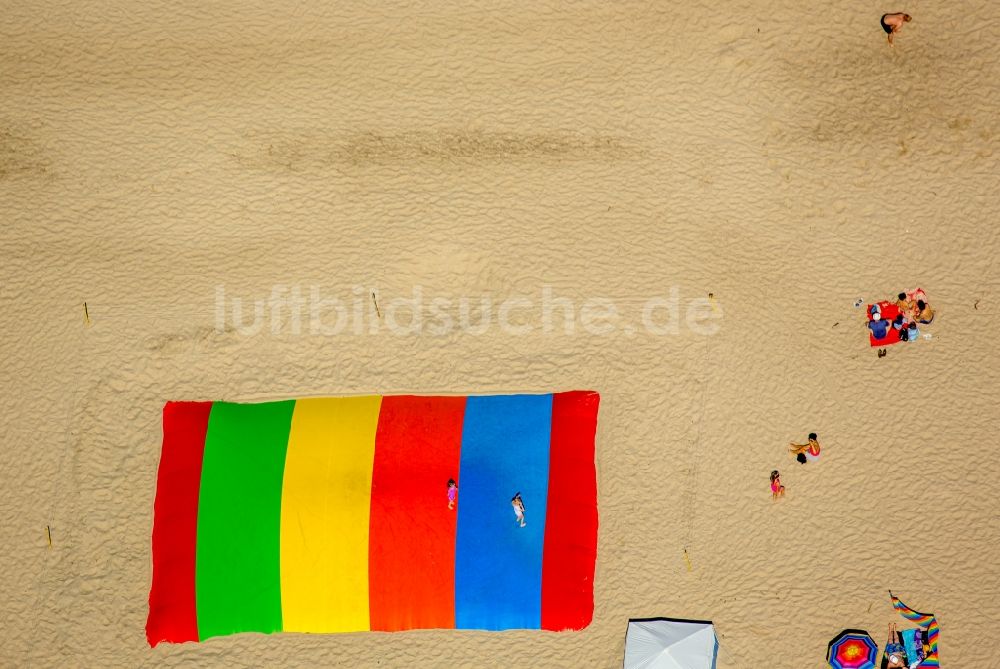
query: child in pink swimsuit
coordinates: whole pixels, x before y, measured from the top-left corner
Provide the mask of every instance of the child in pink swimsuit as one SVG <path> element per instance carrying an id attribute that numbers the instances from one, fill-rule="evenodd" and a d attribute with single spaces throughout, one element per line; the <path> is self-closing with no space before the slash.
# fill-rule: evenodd
<path id="1" fill-rule="evenodd" d="M 454 479 L 448 479 L 448 489 L 447 493 L 448 501 L 448 506 L 449 510 L 453 510 L 456 504 L 458 488 L 456 483 Z"/>
<path id="2" fill-rule="evenodd" d="M 772 498 L 776 499 L 783 496 L 786 488 L 780 483 L 780 475 L 778 470 L 773 470 L 770 475 Z"/>

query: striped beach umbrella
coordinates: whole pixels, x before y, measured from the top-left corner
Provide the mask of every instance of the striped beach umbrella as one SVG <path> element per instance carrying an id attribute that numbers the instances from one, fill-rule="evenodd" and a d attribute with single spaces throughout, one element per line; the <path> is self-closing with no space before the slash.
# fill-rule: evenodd
<path id="1" fill-rule="evenodd" d="M 849 629 L 841 632 L 830 643 L 828 649 L 827 660 L 833 669 L 875 669 L 878 647 L 866 631 Z"/>

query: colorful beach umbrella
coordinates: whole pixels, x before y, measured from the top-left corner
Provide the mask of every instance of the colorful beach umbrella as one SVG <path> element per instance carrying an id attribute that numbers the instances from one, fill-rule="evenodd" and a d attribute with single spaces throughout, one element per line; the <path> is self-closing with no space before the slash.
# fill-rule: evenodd
<path id="1" fill-rule="evenodd" d="M 662 618 L 629 620 L 625 646 L 624 669 L 715 669 L 718 644 L 712 623 L 705 621 L 691 621 Z"/>
<path id="2" fill-rule="evenodd" d="M 828 649 L 827 660 L 833 669 L 875 669 L 878 647 L 866 631 L 850 629 L 841 632 L 830 643 Z"/>

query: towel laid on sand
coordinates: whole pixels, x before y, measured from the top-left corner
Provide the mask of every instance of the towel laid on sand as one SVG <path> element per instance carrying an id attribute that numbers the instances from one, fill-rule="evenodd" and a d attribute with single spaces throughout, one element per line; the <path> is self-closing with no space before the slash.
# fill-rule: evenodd
<path id="1" fill-rule="evenodd" d="M 866 311 L 869 322 L 870 345 L 875 348 L 894 344 L 900 342 L 900 331 L 892 327 L 892 321 L 900 314 L 899 309 L 895 304 L 885 301 L 867 305 Z M 882 324 L 875 321 L 874 314 L 877 314 L 880 320 L 885 322 L 885 336 L 878 337 L 875 335 L 881 335 L 883 331 Z"/>

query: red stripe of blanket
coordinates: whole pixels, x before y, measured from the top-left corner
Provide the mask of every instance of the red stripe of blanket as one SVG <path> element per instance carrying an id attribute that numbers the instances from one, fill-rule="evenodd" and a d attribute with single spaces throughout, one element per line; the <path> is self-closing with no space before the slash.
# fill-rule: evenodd
<path id="1" fill-rule="evenodd" d="M 195 589 L 195 558 L 199 497 L 203 452 L 212 402 L 168 402 L 163 409 L 163 446 L 158 472 L 152 536 L 153 573 L 146 633 L 150 647 L 162 641 L 174 642 L 199 641 Z"/>

